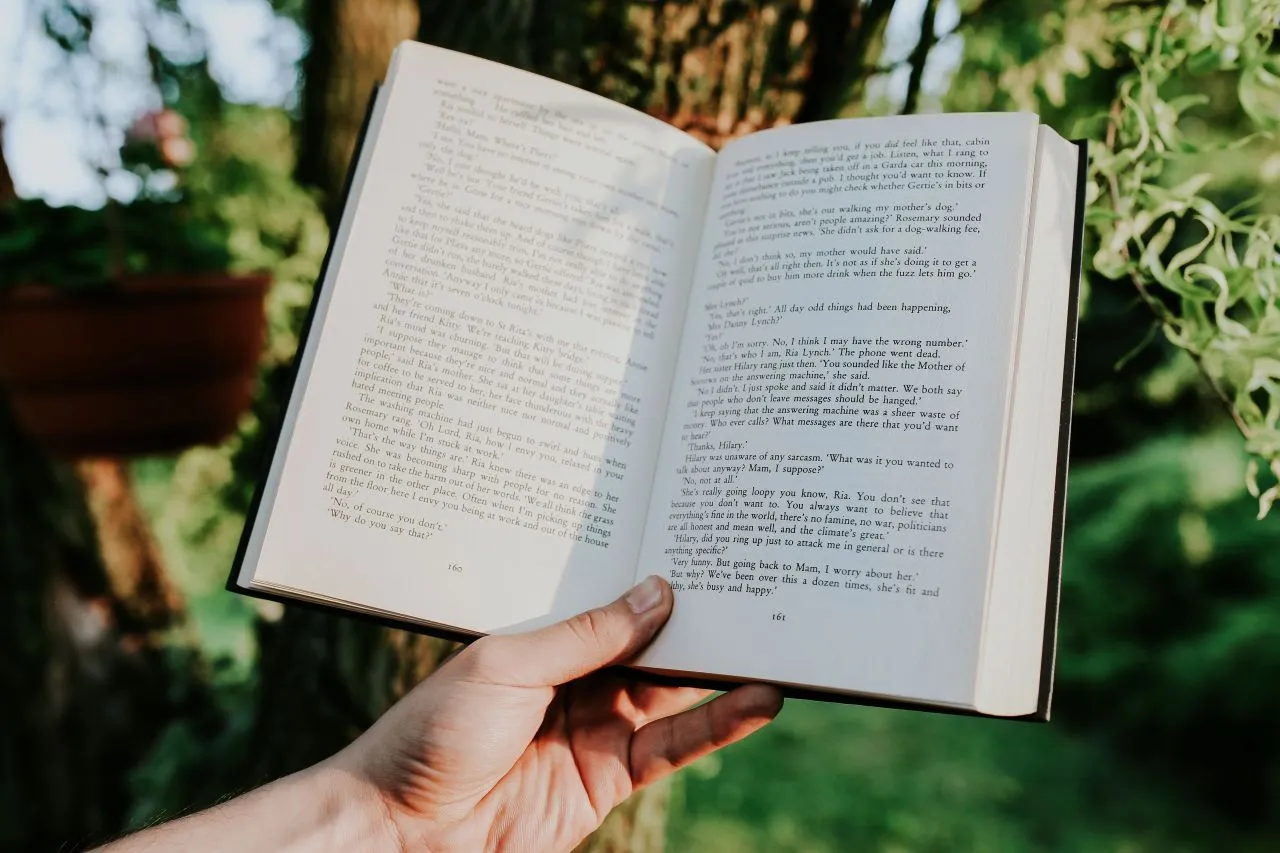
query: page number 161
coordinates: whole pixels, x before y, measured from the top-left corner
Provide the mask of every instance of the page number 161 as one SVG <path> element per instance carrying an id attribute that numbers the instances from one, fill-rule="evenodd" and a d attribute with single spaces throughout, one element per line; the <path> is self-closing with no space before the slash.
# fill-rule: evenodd
<path id="1" fill-rule="evenodd" d="M 781 612 L 774 612 L 771 617 L 772 621 L 785 621 L 786 617 L 785 613 Z"/>

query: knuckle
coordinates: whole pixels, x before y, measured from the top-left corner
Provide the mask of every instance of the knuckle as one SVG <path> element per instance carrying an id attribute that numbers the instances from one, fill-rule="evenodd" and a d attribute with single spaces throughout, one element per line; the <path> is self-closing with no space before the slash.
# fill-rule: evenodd
<path id="1" fill-rule="evenodd" d="M 676 727 L 670 725 L 661 728 L 661 741 L 658 750 L 658 754 L 671 768 L 678 767 L 679 751 L 676 735 Z"/>
<path id="2" fill-rule="evenodd" d="M 568 627 L 584 646 L 591 649 L 596 649 L 606 644 L 609 632 L 609 620 L 604 612 L 598 609 L 593 609 L 577 615 L 568 621 Z"/>

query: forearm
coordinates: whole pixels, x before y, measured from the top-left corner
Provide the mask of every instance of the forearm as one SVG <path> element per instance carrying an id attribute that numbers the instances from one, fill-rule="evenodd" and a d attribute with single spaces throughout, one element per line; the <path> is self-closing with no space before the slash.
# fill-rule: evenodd
<path id="1" fill-rule="evenodd" d="M 103 847 L 97 853 L 166 853 L 170 851 L 189 853 L 230 850 L 246 853 L 325 853 L 357 850 L 370 853 L 401 853 L 394 829 L 376 792 L 368 785 L 329 761 L 276 781 L 211 809 L 146 830 Z"/>

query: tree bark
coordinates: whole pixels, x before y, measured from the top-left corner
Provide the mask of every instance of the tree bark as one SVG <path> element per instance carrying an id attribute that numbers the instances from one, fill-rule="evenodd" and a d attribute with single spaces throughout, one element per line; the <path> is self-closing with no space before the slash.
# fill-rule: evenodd
<path id="1" fill-rule="evenodd" d="M 74 471 L 51 463 L 21 435 L 0 398 L 0 589 L 0 697 L 0 821 L 0 848 L 16 850 L 71 850 L 122 831 L 130 811 L 130 773 L 152 747 L 160 730 L 179 710 L 172 690 L 177 669 L 161 648 L 161 632 L 181 616 L 181 602 L 165 578 L 130 494 L 106 463 L 93 474 L 96 499 L 87 507 Z M 99 555 L 99 542 L 110 542 L 105 559 Z"/>
<path id="2" fill-rule="evenodd" d="M 935 41 L 935 29 L 938 0 L 927 0 L 922 14 L 919 39 L 909 58 L 910 72 L 907 89 L 901 114 L 912 114 L 917 111 L 923 82 L 923 77 L 928 58 Z"/>
<path id="3" fill-rule="evenodd" d="M 414 37 L 419 23 L 416 0 L 312 0 L 308 8 L 308 26 L 312 45 L 303 65 L 304 85 L 297 176 L 302 183 L 320 189 L 329 221 L 334 222 L 348 165 L 374 86 L 383 79 L 391 52 L 400 41 Z"/>
<path id="4" fill-rule="evenodd" d="M 98 458 L 78 461 L 74 469 L 83 488 L 89 511 L 93 519 L 97 549 L 115 600 L 119 601 L 125 623 L 133 630 L 160 631 L 180 623 L 185 611 L 185 604 L 181 593 L 168 576 L 160 551 L 141 508 L 137 502 L 127 462 L 117 458 Z"/>
<path id="5" fill-rule="evenodd" d="M 796 122 L 803 122 L 834 118 L 851 105 L 857 105 L 865 95 L 866 82 L 875 73 L 882 51 L 884 34 L 896 0 L 868 0 L 862 3 L 851 0 L 813 0 L 813 10 L 810 17 L 815 37 L 811 72 L 806 76 L 802 104 L 795 117 Z"/>

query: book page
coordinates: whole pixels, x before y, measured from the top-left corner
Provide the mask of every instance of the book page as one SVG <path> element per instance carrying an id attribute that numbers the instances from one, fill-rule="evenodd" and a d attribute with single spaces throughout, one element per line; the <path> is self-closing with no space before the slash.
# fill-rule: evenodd
<path id="1" fill-rule="evenodd" d="M 759 133 L 728 145 L 719 157 L 639 570 L 665 573 L 677 591 L 676 613 L 643 665 L 965 705 L 973 699 L 1027 222 L 1035 117 L 1011 114 L 936 116 L 826 122 Z"/>
<path id="2" fill-rule="evenodd" d="M 481 633 L 562 617 L 614 597 L 631 584 L 714 157 L 708 148 L 655 119 L 577 89 L 491 62 L 407 42 L 396 51 L 360 183 L 349 202 L 292 403 L 282 447 L 248 555 L 254 584 Z"/>

